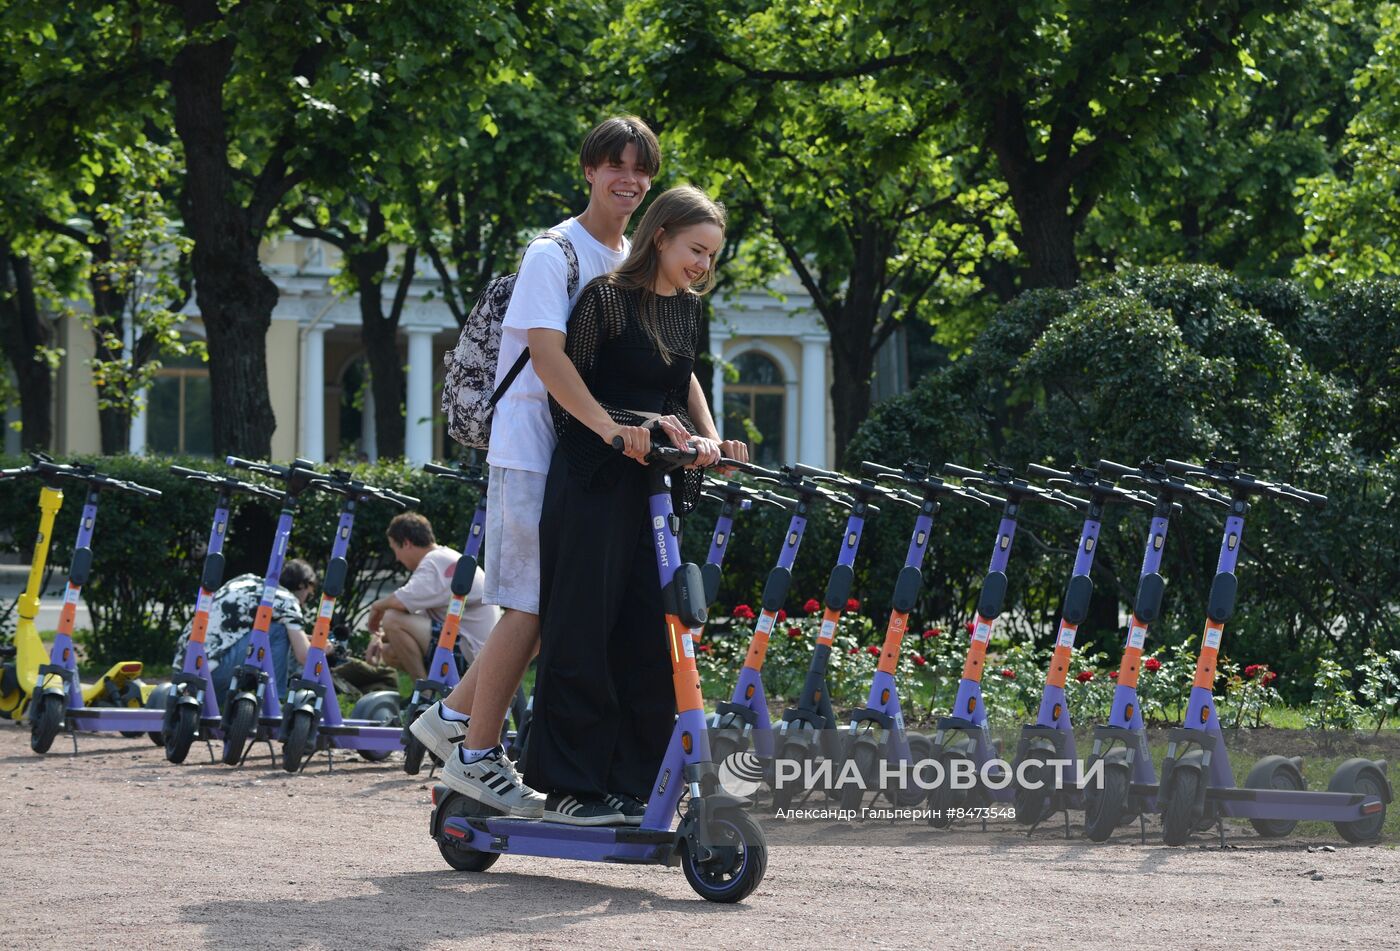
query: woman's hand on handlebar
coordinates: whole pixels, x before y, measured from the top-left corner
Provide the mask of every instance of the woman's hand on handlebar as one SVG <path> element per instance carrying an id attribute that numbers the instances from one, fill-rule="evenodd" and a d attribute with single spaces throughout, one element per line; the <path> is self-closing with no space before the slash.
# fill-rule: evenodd
<path id="1" fill-rule="evenodd" d="M 719 449 L 722 457 L 744 463 L 750 462 L 748 444 L 743 440 L 724 440 L 719 443 Z M 728 476 L 734 472 L 733 468 L 725 467 L 718 470 L 721 475 Z"/>
<path id="2" fill-rule="evenodd" d="M 721 457 L 721 444 L 712 439 L 696 435 L 689 438 L 689 447 L 697 453 L 696 460 L 687 468 L 703 468 L 715 465 Z"/>
<path id="3" fill-rule="evenodd" d="M 628 426 L 616 425 L 601 435 L 606 443 L 613 445 L 615 439 L 621 438 L 623 442 L 622 453 L 640 463 L 644 463 L 652 445 L 651 429 L 641 426 Z"/>

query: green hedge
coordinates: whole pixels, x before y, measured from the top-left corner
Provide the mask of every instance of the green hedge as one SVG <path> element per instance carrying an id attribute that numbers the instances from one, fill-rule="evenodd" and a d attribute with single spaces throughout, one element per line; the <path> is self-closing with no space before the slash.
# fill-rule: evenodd
<path id="1" fill-rule="evenodd" d="M 157 664 L 168 664 L 180 631 L 192 614 L 216 496 L 212 489 L 169 474 L 171 463 L 208 470 L 225 471 L 210 459 L 118 456 L 89 458 L 101 471 L 161 490 L 162 498 L 149 499 L 118 492 L 103 492 L 94 534 L 92 576 L 83 593 L 93 621 L 87 645 L 91 660 L 105 663 L 134 658 Z M 392 557 L 383 533 L 396 508 L 371 504 L 359 508 L 348 558 L 350 584 L 337 605 L 335 623 L 355 623 L 380 592 L 402 583 L 405 574 Z M 421 498 L 420 510 L 432 521 L 440 543 L 459 547 L 476 502 L 474 490 L 457 482 L 439 479 L 397 463 L 348 466 L 359 479 Z M 264 574 L 278 514 L 276 502 L 239 496 L 225 544 L 226 579 L 244 572 Z M 328 560 L 340 505 L 339 498 L 318 492 L 301 497 L 288 555 L 305 559 L 321 572 Z M 29 562 L 38 522 L 39 482 L 26 479 L 0 483 L 0 523 L 9 528 L 0 545 Z M 54 568 L 46 591 L 60 590 L 71 554 L 82 504 L 82 491 L 75 485 L 67 489 L 56 523 L 49 564 Z M 26 459 L 7 458 L 4 467 L 23 465 Z"/>
<path id="2" fill-rule="evenodd" d="M 1254 505 L 1246 524 L 1238 609 L 1228 626 L 1224 651 L 1239 664 L 1266 663 L 1283 674 L 1283 692 L 1291 702 L 1306 702 L 1314 674 L 1324 657 L 1355 667 L 1365 650 L 1400 648 L 1400 511 L 1400 283 L 1386 282 L 1347 286 L 1316 300 L 1288 281 L 1242 282 L 1212 267 L 1174 267 L 1130 271 L 1071 290 L 1030 292 L 1001 310 L 967 356 L 920 381 L 912 392 L 879 405 L 850 444 L 848 467 L 866 458 L 894 465 L 908 457 L 935 461 L 1071 464 L 1105 457 L 1132 464 L 1146 457 L 1203 458 L 1213 454 L 1240 460 L 1249 468 L 1331 496 L 1324 512 L 1303 512 L 1264 499 Z M 1011 566 L 1010 610 L 1002 627 L 1015 641 L 1049 642 L 1080 524 L 1073 514 L 1028 505 Z M 1222 510 L 1191 509 L 1172 526 L 1163 570 L 1169 581 L 1166 617 L 1150 637 L 1160 646 L 1199 636 L 1220 539 Z M 995 515 L 960 509 L 940 517 L 926 572 L 930 616 L 961 620 L 970 614 L 995 530 Z M 1083 649 L 1118 656 L 1122 635 L 1118 615 L 1131 607 L 1146 531 L 1146 513 L 1111 511 L 1094 566 L 1095 614 L 1079 633 Z M 904 541 L 883 533 L 861 558 L 883 568 L 867 575 L 869 596 L 884 605 Z"/>

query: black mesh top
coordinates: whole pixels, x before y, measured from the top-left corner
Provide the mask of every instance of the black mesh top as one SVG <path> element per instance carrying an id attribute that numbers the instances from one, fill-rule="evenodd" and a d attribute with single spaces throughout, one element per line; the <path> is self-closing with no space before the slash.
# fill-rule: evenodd
<path id="1" fill-rule="evenodd" d="M 668 364 L 640 321 L 640 291 L 620 288 L 601 277 L 588 285 L 581 294 L 569 318 L 565 350 L 591 393 L 607 413 L 620 425 L 643 425 L 648 419 L 635 411 L 676 416 L 690 433 L 697 431 L 687 409 L 691 376 L 698 343 L 701 307 L 698 296 L 684 291 L 669 297 L 652 297 L 661 336 L 671 356 Z M 619 477 L 623 467 L 637 464 L 611 448 L 592 431 L 571 416 L 550 397 L 554 427 L 573 473 L 592 487 L 603 487 Z M 703 477 L 701 470 L 686 469 L 675 473 L 676 501 L 682 511 L 689 511 L 698 499 Z"/>

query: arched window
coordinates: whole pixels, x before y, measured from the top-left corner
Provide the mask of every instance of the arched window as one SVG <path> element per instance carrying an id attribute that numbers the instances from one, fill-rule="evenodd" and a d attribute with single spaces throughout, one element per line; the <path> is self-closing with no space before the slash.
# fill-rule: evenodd
<path id="1" fill-rule="evenodd" d="M 147 450 L 159 453 L 202 455 L 212 455 L 211 391 L 207 364 L 195 355 L 167 359 L 156 375 L 147 394 Z"/>
<path id="2" fill-rule="evenodd" d="M 738 382 L 726 382 L 724 388 L 724 431 L 727 438 L 744 438 L 749 442 L 751 458 L 760 465 L 771 468 L 790 461 L 784 441 L 785 408 L 786 390 L 782 371 L 774 361 L 761 352 L 750 350 L 739 355 L 732 362 L 738 374 Z"/>

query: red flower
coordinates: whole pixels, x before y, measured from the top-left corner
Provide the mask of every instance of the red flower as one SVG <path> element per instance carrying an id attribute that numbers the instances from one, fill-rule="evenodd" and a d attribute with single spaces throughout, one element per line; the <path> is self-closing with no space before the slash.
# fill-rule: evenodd
<path id="1" fill-rule="evenodd" d="M 911 659 L 915 665 L 920 667 L 924 666 L 927 662 L 926 658 L 921 654 L 914 654 Z"/>
<path id="2" fill-rule="evenodd" d="M 1268 686 L 1278 679 L 1277 673 L 1270 671 L 1268 671 L 1263 680 L 1264 685 Z"/>
<path id="3" fill-rule="evenodd" d="M 747 620 L 755 618 L 755 614 L 751 606 L 744 604 L 740 604 L 735 606 L 732 612 L 732 616 L 737 619 Z"/>
<path id="4" fill-rule="evenodd" d="M 1265 664 L 1252 664 L 1244 667 L 1244 677 L 1247 679 L 1252 679 L 1263 669 L 1267 669 Z"/>
<path id="5" fill-rule="evenodd" d="M 711 649 L 710 645 L 704 644 L 700 644 L 695 647 L 699 652 L 709 653 Z"/>
<path id="6" fill-rule="evenodd" d="M 1006 679 L 1016 679 L 1016 674 L 1014 670 L 1010 668 L 1003 668 L 1000 672 L 1001 676 Z"/>
<path id="7" fill-rule="evenodd" d="M 881 648 L 875 645 L 871 645 L 866 648 L 867 652 L 873 656 L 879 656 L 881 652 Z"/>
<path id="8" fill-rule="evenodd" d="M 965 626 L 967 632 L 970 636 L 973 632 L 976 624 L 972 621 L 968 621 Z"/>
<path id="9" fill-rule="evenodd" d="M 775 623 L 781 623 L 787 621 L 787 614 L 785 610 L 779 609 L 775 616 Z"/>
<path id="10" fill-rule="evenodd" d="M 803 635 L 801 628 L 796 626 L 788 627 L 787 634 L 789 637 L 794 639 L 801 638 Z"/>
<path id="11" fill-rule="evenodd" d="M 821 604 L 815 599 L 808 599 L 803 606 L 803 611 L 809 614 L 819 612 L 822 608 Z"/>
<path id="12" fill-rule="evenodd" d="M 1076 675 L 1077 681 L 1082 683 L 1087 682 L 1093 679 L 1094 675 L 1093 671 L 1085 670 Z"/>
<path id="13" fill-rule="evenodd" d="M 860 602 L 856 599 L 852 598 L 847 600 L 845 607 L 846 612 L 855 612 L 860 610 Z"/>
<path id="14" fill-rule="evenodd" d="M 1143 665 L 1145 669 L 1150 672 L 1154 672 L 1160 669 L 1162 665 L 1160 661 L 1154 657 L 1150 657 L 1145 660 Z"/>
<path id="15" fill-rule="evenodd" d="M 1108 676 L 1112 679 L 1116 680 L 1119 675 L 1119 671 L 1111 671 Z"/>
<path id="16" fill-rule="evenodd" d="M 941 635 L 941 629 L 934 628 L 923 631 L 922 637 L 924 640 L 928 640 L 937 637 Z"/>
<path id="17" fill-rule="evenodd" d="M 847 652 L 851 655 L 857 655 L 859 652 L 859 648 L 852 648 Z"/>

